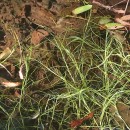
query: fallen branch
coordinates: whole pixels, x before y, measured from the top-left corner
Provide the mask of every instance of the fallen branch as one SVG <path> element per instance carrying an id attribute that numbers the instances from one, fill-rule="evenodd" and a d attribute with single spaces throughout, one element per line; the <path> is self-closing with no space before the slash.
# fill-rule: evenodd
<path id="1" fill-rule="evenodd" d="M 111 11 L 115 13 L 121 14 L 125 14 L 125 11 L 121 9 L 116 9 L 111 7 L 113 6 L 107 6 L 101 3 L 94 0 L 93 1 L 92 3 L 97 5 L 101 7 Z"/>

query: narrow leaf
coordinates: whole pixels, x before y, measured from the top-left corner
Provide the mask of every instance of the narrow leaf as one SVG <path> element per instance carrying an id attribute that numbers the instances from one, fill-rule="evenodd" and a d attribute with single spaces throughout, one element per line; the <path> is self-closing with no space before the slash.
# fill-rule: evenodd
<path id="1" fill-rule="evenodd" d="M 124 27 L 122 24 L 118 23 L 108 23 L 106 25 L 105 23 L 105 27 L 108 29 L 113 30 L 119 29 Z"/>
<path id="2" fill-rule="evenodd" d="M 86 6 L 82 6 L 77 8 L 72 11 L 72 13 L 76 15 L 82 13 L 91 9 L 92 7 L 92 5 L 84 5 Z"/>

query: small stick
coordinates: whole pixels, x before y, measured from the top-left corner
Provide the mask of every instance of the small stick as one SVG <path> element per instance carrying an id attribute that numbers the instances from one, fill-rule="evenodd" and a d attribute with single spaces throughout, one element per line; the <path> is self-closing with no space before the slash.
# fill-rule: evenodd
<path id="1" fill-rule="evenodd" d="M 119 11 L 119 9 L 115 9 L 110 6 L 107 6 L 101 3 L 94 0 L 93 1 L 92 3 L 97 5 L 106 9 L 114 12 L 120 14 L 125 14 L 125 11 L 120 9 Z"/>
<path id="2" fill-rule="evenodd" d="M 123 0 L 119 2 L 112 6 L 110 7 L 113 8 L 115 6 L 120 4 L 126 2 L 126 0 Z"/>
<path id="3" fill-rule="evenodd" d="M 128 7 L 129 1 L 130 0 L 127 0 L 126 7 L 125 6 L 125 11 L 124 16 L 126 12 Z"/>

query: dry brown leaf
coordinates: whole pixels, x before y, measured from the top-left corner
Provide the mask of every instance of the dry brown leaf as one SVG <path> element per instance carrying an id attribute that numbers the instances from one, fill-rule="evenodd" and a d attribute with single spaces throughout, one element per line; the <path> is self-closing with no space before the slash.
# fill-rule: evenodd
<path id="1" fill-rule="evenodd" d="M 82 124 L 84 120 L 85 121 L 90 119 L 94 116 L 94 112 L 89 113 L 87 116 L 86 116 L 83 118 L 71 121 L 70 126 L 72 127 L 70 128 L 75 128 Z"/>
<path id="2" fill-rule="evenodd" d="M 17 89 L 16 91 L 15 89 L 15 91 L 14 95 L 19 98 L 20 98 L 21 95 L 20 94 Z"/>
<path id="3" fill-rule="evenodd" d="M 117 107 L 119 114 L 123 120 L 125 124 L 129 126 L 130 128 L 130 106 L 125 104 L 122 102 L 118 102 L 117 105 Z"/>
<path id="4" fill-rule="evenodd" d="M 115 18 L 115 21 L 125 26 L 130 26 L 130 23 L 122 20 L 121 18 Z"/>
<path id="5" fill-rule="evenodd" d="M 124 15 L 126 16 L 122 16 L 120 19 L 124 21 L 130 20 L 130 15 Z"/>
<path id="6" fill-rule="evenodd" d="M 130 129 L 130 117 L 129 119 L 130 115 L 130 106 L 125 104 L 122 102 L 117 102 L 116 106 L 111 106 L 109 110 L 110 110 L 110 111 L 114 116 L 115 121 L 116 119 L 116 123 L 118 123 L 123 130 L 126 125 L 127 129 L 129 127 Z"/>
<path id="7" fill-rule="evenodd" d="M 50 34 L 46 31 L 42 29 L 37 29 L 39 30 L 35 31 L 32 33 L 31 42 L 32 43 L 35 45 L 39 44 L 41 41 L 42 40 Z"/>
<path id="8" fill-rule="evenodd" d="M 12 88 L 20 86 L 22 83 L 20 82 L 14 82 L 4 81 L 6 82 L 1 82 L 1 86 L 2 85 L 8 88 Z"/>

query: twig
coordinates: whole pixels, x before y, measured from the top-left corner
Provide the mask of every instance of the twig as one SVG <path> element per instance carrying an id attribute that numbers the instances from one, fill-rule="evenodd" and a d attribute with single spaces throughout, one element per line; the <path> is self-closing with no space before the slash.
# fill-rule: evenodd
<path id="1" fill-rule="evenodd" d="M 125 6 L 125 11 L 124 16 L 128 7 L 129 1 L 129 0 L 127 0 L 126 7 Z"/>
<path id="2" fill-rule="evenodd" d="M 126 0 L 123 0 L 119 2 L 112 6 L 111 7 L 111 8 L 115 7 L 115 6 L 120 4 L 126 2 Z"/>
<path id="3" fill-rule="evenodd" d="M 125 11 L 120 9 L 121 10 L 112 8 L 112 6 L 107 6 L 101 3 L 94 0 L 93 1 L 92 3 L 104 8 L 111 11 L 115 13 L 121 14 L 125 14 Z"/>

